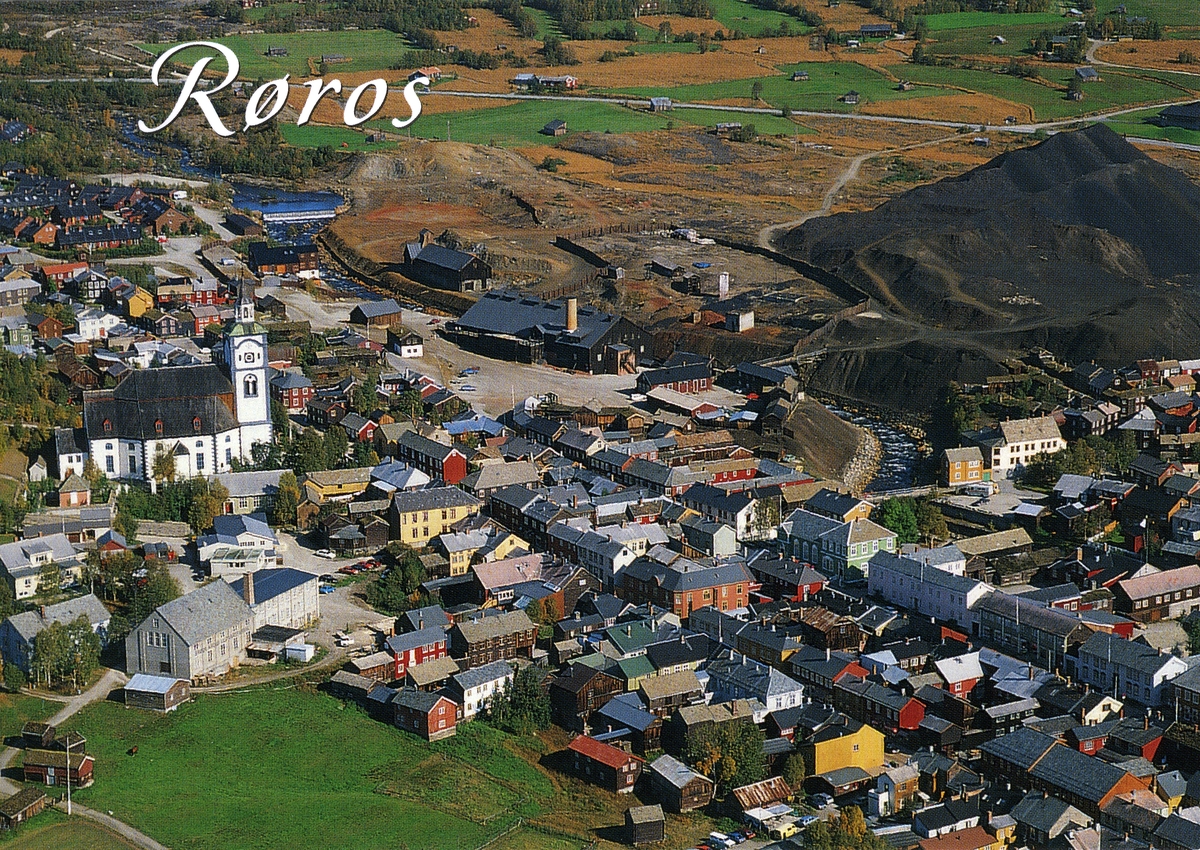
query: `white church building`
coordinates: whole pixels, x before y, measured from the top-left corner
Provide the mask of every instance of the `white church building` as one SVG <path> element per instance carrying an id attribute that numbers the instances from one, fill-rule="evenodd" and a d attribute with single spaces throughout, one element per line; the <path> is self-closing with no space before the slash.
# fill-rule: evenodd
<path id="1" fill-rule="evenodd" d="M 115 388 L 84 393 L 84 418 L 89 455 L 99 469 L 112 479 L 152 481 L 155 458 L 161 450 L 173 457 L 177 478 L 229 472 L 235 459 L 250 462 L 255 444 L 271 444 L 272 434 L 267 367 L 267 337 L 265 329 L 256 321 L 253 298 L 244 285 L 221 347 L 213 352 L 222 363 L 134 370 Z"/>

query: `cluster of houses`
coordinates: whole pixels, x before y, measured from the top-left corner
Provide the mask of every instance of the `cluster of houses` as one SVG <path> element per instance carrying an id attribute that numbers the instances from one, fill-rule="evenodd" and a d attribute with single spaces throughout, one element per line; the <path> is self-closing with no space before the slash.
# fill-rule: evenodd
<path id="1" fill-rule="evenodd" d="M 132 186 L 81 185 L 73 181 L 26 173 L 14 164 L 12 169 L 6 166 L 5 171 L 15 182 L 8 192 L 0 196 L 0 235 L 34 246 L 43 246 L 57 250 L 87 252 L 134 246 L 151 237 L 162 237 L 187 231 L 195 224 L 192 216 L 177 206 L 177 201 L 186 197 L 186 191 Z"/>

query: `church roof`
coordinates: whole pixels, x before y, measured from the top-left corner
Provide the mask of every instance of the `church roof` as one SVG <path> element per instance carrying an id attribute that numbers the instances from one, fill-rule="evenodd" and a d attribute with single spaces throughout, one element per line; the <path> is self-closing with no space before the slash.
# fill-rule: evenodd
<path id="1" fill-rule="evenodd" d="M 84 421 L 89 440 L 110 437 L 114 439 L 151 440 L 176 439 L 220 433 L 238 428 L 234 414 L 222 400 L 222 396 L 233 396 L 233 385 L 217 366 L 209 364 L 132 371 L 115 389 L 85 393 L 84 400 Z"/>

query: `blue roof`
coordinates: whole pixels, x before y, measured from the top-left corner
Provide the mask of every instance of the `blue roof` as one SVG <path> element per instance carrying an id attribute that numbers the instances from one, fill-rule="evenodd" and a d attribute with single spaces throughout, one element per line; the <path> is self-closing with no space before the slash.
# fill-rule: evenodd
<path id="1" fill-rule="evenodd" d="M 253 573 L 254 595 L 256 605 L 294 589 L 310 581 L 316 582 L 318 577 L 310 573 L 290 568 L 261 569 Z M 244 577 L 231 582 L 233 589 L 244 598 Z"/>

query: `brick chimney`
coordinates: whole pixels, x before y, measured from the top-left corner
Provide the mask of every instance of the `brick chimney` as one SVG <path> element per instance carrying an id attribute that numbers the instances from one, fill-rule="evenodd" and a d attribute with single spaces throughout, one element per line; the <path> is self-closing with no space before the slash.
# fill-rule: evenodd
<path id="1" fill-rule="evenodd" d="M 246 604 L 252 607 L 255 605 L 255 600 L 253 576 L 253 572 L 248 572 L 244 574 L 243 593 L 243 597 Z"/>

